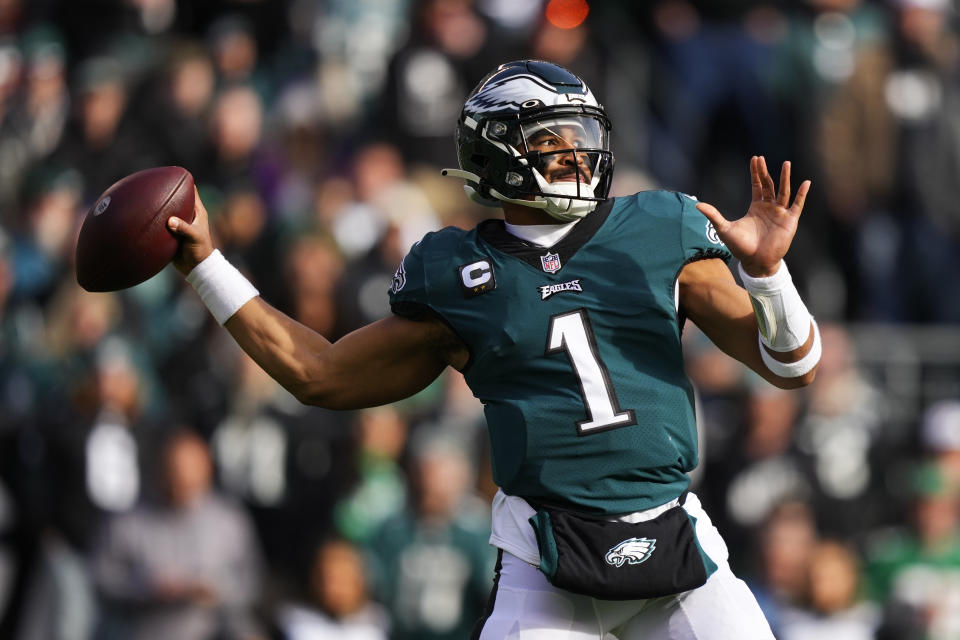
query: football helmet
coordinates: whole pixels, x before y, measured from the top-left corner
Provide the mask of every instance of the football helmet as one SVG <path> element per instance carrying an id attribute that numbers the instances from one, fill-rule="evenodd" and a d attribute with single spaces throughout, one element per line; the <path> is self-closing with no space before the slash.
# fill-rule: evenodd
<path id="1" fill-rule="evenodd" d="M 603 108 L 583 81 L 561 66 L 544 61 L 523 60 L 503 64 L 481 81 L 466 100 L 457 124 L 456 139 L 460 169 L 443 169 L 443 175 L 465 179 L 465 192 L 472 200 L 491 207 L 507 202 L 540 209 L 563 222 L 584 217 L 608 196 L 615 161 L 610 149 L 610 123 Z"/>

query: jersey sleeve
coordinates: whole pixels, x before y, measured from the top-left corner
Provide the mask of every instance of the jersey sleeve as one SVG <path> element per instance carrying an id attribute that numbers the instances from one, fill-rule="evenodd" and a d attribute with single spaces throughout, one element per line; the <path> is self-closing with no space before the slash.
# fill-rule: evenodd
<path id="1" fill-rule="evenodd" d="M 450 227 L 438 231 L 427 233 L 422 239 L 413 245 L 398 267 L 389 290 L 389 299 L 392 313 L 414 319 L 419 319 L 427 315 L 443 315 L 440 310 L 448 306 L 451 298 L 452 269 L 450 262 L 464 231 Z"/>
<path id="2" fill-rule="evenodd" d="M 695 197 L 681 193 L 676 193 L 677 197 L 681 200 L 681 245 L 683 249 L 685 263 L 707 258 L 720 258 L 729 264 L 732 259 L 732 255 L 718 236 L 714 227 L 708 219 L 695 208 L 698 201 Z"/>
<path id="3" fill-rule="evenodd" d="M 416 243 L 404 257 L 394 275 L 392 283 L 389 289 L 389 299 L 392 312 L 405 317 L 418 318 L 429 312 L 430 307 L 422 240 Z"/>

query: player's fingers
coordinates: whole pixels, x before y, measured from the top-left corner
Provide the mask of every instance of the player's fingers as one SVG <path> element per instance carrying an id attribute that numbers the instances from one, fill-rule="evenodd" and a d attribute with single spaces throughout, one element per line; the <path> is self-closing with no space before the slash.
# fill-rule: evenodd
<path id="1" fill-rule="evenodd" d="M 750 172 L 751 178 L 752 200 L 754 201 L 758 201 L 762 199 L 762 183 L 760 179 L 758 166 L 759 158 L 756 156 L 752 156 L 750 160 Z"/>
<path id="2" fill-rule="evenodd" d="M 198 239 L 201 234 L 200 229 L 207 225 L 207 212 L 203 204 L 196 187 L 194 184 L 194 218 L 192 224 L 186 221 L 172 216 L 168 221 L 168 228 L 173 232 L 179 235 L 192 239 Z"/>
<path id="3" fill-rule="evenodd" d="M 776 196 L 776 190 L 774 182 L 769 173 L 764 156 L 760 156 L 758 163 L 759 175 L 762 186 L 762 194 L 764 200 L 774 200 Z"/>
<path id="4" fill-rule="evenodd" d="M 184 220 L 174 216 L 171 216 L 167 222 L 167 226 L 170 231 L 175 234 L 189 240 L 195 240 L 200 235 L 194 226 Z"/>
<path id="5" fill-rule="evenodd" d="M 790 182 L 790 174 L 791 164 L 789 161 L 785 161 L 782 166 L 780 176 L 779 190 L 777 199 L 780 205 L 784 207 L 789 207 L 791 189 Z"/>
<path id="6" fill-rule="evenodd" d="M 711 222 L 718 233 L 725 233 L 730 224 L 717 208 L 710 204 L 703 202 L 699 202 L 696 206 L 697 210 L 699 211 Z"/>
<path id="7" fill-rule="evenodd" d="M 790 210 L 793 215 L 799 216 L 802 211 L 806 197 L 809 191 L 811 184 L 811 180 L 805 180 L 798 188 L 795 198 Z"/>

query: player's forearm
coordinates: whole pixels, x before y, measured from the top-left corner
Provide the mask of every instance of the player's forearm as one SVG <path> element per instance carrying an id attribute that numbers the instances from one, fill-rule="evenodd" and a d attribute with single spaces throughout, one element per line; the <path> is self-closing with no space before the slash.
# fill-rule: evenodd
<path id="1" fill-rule="evenodd" d="M 718 260 L 705 260 L 687 265 L 680 275 L 680 301 L 686 314 L 721 350 L 749 367 L 766 380 L 777 387 L 789 389 L 805 386 L 814 379 L 819 359 L 815 328 L 808 314 L 805 326 L 795 322 L 793 333 L 802 335 L 794 348 L 777 350 L 767 347 L 760 338 L 760 326 L 748 293 L 736 283 L 727 267 Z M 797 362 L 801 363 L 797 371 L 789 369 Z M 769 365 L 772 360 L 784 366 Z M 780 375 L 780 371 L 792 375 Z"/>
<path id="2" fill-rule="evenodd" d="M 228 330 L 237 342 L 251 358 L 284 387 L 304 402 L 304 389 L 325 378 L 320 370 L 320 354 L 330 346 L 329 342 L 322 336 L 273 308 L 259 297 L 257 289 L 215 249 L 203 260 L 190 269 L 186 279 L 194 288 L 215 319 Z"/>
<path id="3" fill-rule="evenodd" d="M 781 388 L 797 388 L 808 385 L 814 380 L 819 362 L 819 352 L 814 350 L 818 349 L 819 333 L 815 323 L 811 320 L 809 324 L 809 331 L 807 341 L 796 349 L 786 352 L 775 351 L 765 346 L 760 347 L 766 352 L 766 359 L 761 352 L 762 377 Z M 765 361 L 771 359 L 784 364 L 790 365 L 807 360 L 812 357 L 815 361 L 813 365 L 801 375 L 787 377 L 776 375 Z"/>
<path id="4" fill-rule="evenodd" d="M 310 403 L 307 394 L 307 390 L 318 385 L 327 375 L 322 369 L 322 353 L 332 344 L 321 335 L 275 309 L 261 298 L 255 297 L 245 304 L 225 322 L 224 326 L 243 350 L 274 379 L 292 394 L 303 402 Z"/>
<path id="5" fill-rule="evenodd" d="M 794 380 L 813 379 L 821 354 L 821 345 L 818 327 L 796 288 L 785 263 L 781 260 L 776 270 L 763 277 L 755 277 L 748 274 L 740 266 L 740 274 L 754 310 L 759 332 L 759 350 L 764 366 L 778 378 Z"/>
<path id="6" fill-rule="evenodd" d="M 421 390 L 437 377 L 448 364 L 437 348 L 438 336 L 446 329 L 436 322 L 407 320 L 393 315 L 354 331 L 332 344 L 320 335 L 256 298 L 244 306 L 224 325 L 242 348 L 268 373 L 303 403 L 334 409 L 354 409 L 385 404 L 405 398 Z"/>

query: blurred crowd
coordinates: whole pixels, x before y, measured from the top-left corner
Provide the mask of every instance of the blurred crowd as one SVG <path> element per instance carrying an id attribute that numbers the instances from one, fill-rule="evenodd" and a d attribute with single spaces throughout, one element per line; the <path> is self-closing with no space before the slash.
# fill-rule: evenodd
<path id="1" fill-rule="evenodd" d="M 190 169 L 210 214 L 216 243 L 274 305 L 331 339 L 388 314 L 386 291 L 401 257 L 424 232 L 448 225 L 468 227 L 496 212 L 473 204 L 438 169 L 456 164 L 453 129 L 465 95 L 484 74 L 508 59 L 535 58 L 558 62 L 585 78 L 611 115 L 617 164 L 613 194 L 662 187 L 693 193 L 735 218 L 749 202 L 748 157 L 763 153 L 773 167 L 791 158 L 795 179 L 812 178 L 813 188 L 788 262 L 823 332 L 824 354 L 817 382 L 802 392 L 781 392 L 761 382 L 687 326 L 686 349 L 701 422 L 701 460 L 693 485 L 729 543 L 736 571 L 748 581 L 783 640 L 960 639 L 960 362 L 914 407 L 897 406 L 897 378 L 871 375 L 850 329 L 868 323 L 948 328 L 960 321 L 960 18 L 951 0 L 272 0 L 0 0 L 0 637 L 18 640 L 466 639 L 492 586 L 494 553 L 487 543 L 491 483 L 482 409 L 455 371 L 403 403 L 357 412 L 335 412 L 300 405 L 247 358 L 170 268 L 140 286 L 114 294 L 89 294 L 76 285 L 72 264 L 76 235 L 89 206 L 114 181 L 141 168 L 176 164 Z"/>

